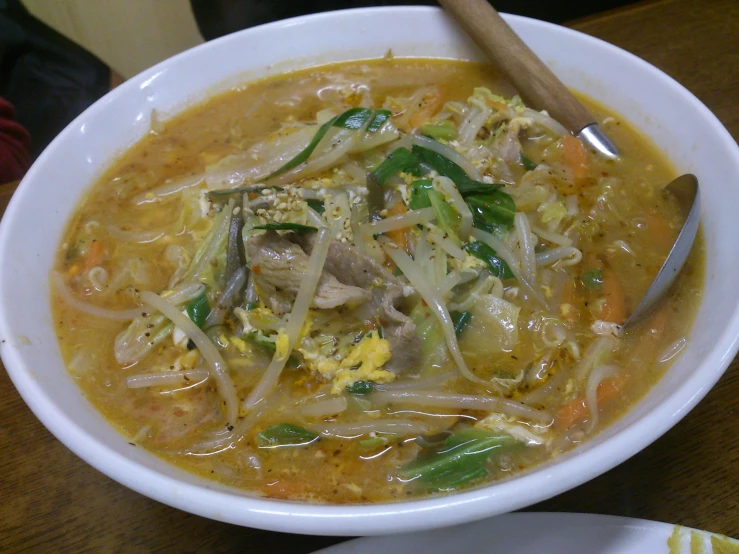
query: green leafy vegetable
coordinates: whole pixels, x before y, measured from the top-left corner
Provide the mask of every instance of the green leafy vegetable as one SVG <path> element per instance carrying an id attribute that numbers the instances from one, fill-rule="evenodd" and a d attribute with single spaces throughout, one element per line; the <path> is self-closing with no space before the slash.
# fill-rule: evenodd
<path id="1" fill-rule="evenodd" d="M 515 445 L 517 441 L 508 435 L 494 434 L 478 429 L 464 428 L 449 436 L 441 447 L 423 452 L 417 458 L 401 468 L 400 473 L 404 479 L 414 480 L 426 489 L 448 490 L 487 475 L 486 465 L 493 455 Z"/>
<path id="2" fill-rule="evenodd" d="M 436 225 L 443 230 L 454 240 L 458 241 L 457 232 L 461 222 L 461 217 L 446 201 L 441 193 L 435 190 L 430 190 L 426 193 L 436 216 Z"/>
<path id="3" fill-rule="evenodd" d="M 350 394 L 361 395 L 368 395 L 374 392 L 375 387 L 373 382 L 369 381 L 358 381 L 346 387 L 346 389 Z"/>
<path id="4" fill-rule="evenodd" d="M 537 165 L 536 163 L 526 156 L 521 152 L 520 155 L 520 161 L 521 163 L 527 171 L 530 171 L 536 169 Z"/>
<path id="5" fill-rule="evenodd" d="M 497 256 L 496 252 L 489 246 L 483 242 L 479 241 L 474 241 L 463 245 L 464 250 L 486 263 L 494 275 L 502 280 L 513 278 L 514 275 L 507 263 Z"/>
<path id="6" fill-rule="evenodd" d="M 471 194 L 484 193 L 489 193 L 498 189 L 502 185 L 484 183 L 470 178 L 461 167 L 444 156 L 434 151 L 417 145 L 413 145 L 412 152 L 416 157 L 436 171 L 441 175 L 449 178 L 454 182 L 462 196 L 465 197 Z"/>
<path id="7" fill-rule="evenodd" d="M 295 446 L 308 444 L 320 438 L 317 434 L 295 425 L 286 423 L 282 423 L 269 428 L 257 434 L 257 442 L 260 448 L 265 448 L 288 445 Z"/>
<path id="8" fill-rule="evenodd" d="M 243 338 L 247 341 L 272 353 L 274 353 L 276 349 L 276 345 L 275 342 L 271 341 L 260 332 L 248 332 L 243 334 Z"/>
<path id="9" fill-rule="evenodd" d="M 452 121 L 448 120 L 443 121 L 435 124 L 426 123 L 421 126 L 421 133 L 435 139 L 452 140 L 456 139 L 458 135 L 457 129 Z"/>
<path id="10" fill-rule="evenodd" d="M 433 190 L 432 180 L 428 179 L 423 180 L 417 180 L 412 183 L 411 188 L 409 204 L 409 208 L 412 210 L 416 210 L 424 208 L 431 207 L 431 201 L 428 196 L 429 191 Z"/>
<path id="11" fill-rule="evenodd" d="M 370 178 L 374 179 L 378 184 L 383 185 L 393 176 L 401 172 L 408 173 L 417 176 L 421 176 L 421 170 L 418 158 L 407 148 L 402 147 L 396 149 L 370 174 Z"/>
<path id="12" fill-rule="evenodd" d="M 514 201 L 510 195 L 501 191 L 495 191 L 484 194 L 469 195 L 466 199 L 468 205 L 473 215 L 473 224 L 476 228 L 500 235 L 503 229 L 510 229 L 513 225 L 516 209 Z"/>
<path id="13" fill-rule="evenodd" d="M 594 291 L 598 291 L 602 290 L 603 286 L 603 273 L 601 269 L 597 269 L 583 273 L 581 280 L 583 285 L 587 290 Z"/>
<path id="14" fill-rule="evenodd" d="M 454 327 L 456 336 L 459 337 L 461 334 L 469 324 L 472 318 L 471 312 L 467 311 L 460 312 L 456 311 L 450 313 Z"/>
<path id="15" fill-rule="evenodd" d="M 368 131 L 375 131 L 379 129 L 389 116 L 385 114 L 386 110 L 381 110 L 377 111 L 365 108 L 352 108 L 336 116 L 319 127 L 319 129 L 309 143 L 302 151 L 289 161 L 266 177 L 268 179 L 286 172 L 296 167 L 307 160 L 331 127 L 335 127 L 356 130 L 360 130 L 369 122 Z"/>
<path id="16" fill-rule="evenodd" d="M 186 306 L 186 312 L 189 318 L 201 329 L 204 324 L 206 319 L 211 310 L 211 309 L 205 289 L 202 293 L 190 301 Z"/>
<path id="17" fill-rule="evenodd" d="M 262 225 L 255 226 L 251 229 L 258 230 L 292 231 L 302 233 L 317 231 L 316 227 L 309 226 L 295 223 L 285 222 L 272 222 Z"/>
<path id="18" fill-rule="evenodd" d="M 323 201 L 316 199 L 308 199 L 306 201 L 309 207 L 318 213 L 323 214 L 325 210 L 325 206 Z"/>
<path id="19" fill-rule="evenodd" d="M 368 126 L 367 129 L 368 132 L 375 132 L 379 130 L 390 118 L 392 114 L 389 110 L 380 109 L 375 111 L 374 117 Z"/>

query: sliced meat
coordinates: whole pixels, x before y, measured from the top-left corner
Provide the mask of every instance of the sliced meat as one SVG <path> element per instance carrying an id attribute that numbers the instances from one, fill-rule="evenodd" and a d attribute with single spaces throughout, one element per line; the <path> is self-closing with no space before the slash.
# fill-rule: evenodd
<path id="1" fill-rule="evenodd" d="M 384 267 L 368 256 L 362 254 L 353 246 L 333 240 L 330 245 L 324 269 L 335 276 L 343 284 L 368 290 L 371 294 L 370 304 L 364 307 L 378 316 L 386 337 L 390 344 L 392 356 L 384 368 L 399 375 L 417 367 L 417 363 L 420 357 L 421 344 L 416 332 L 416 327 L 412 319 L 398 310 L 404 297 L 404 283 L 387 271 Z M 314 239 L 310 234 L 296 238 L 307 252 L 311 252 Z"/>
<path id="2" fill-rule="evenodd" d="M 246 246 L 251 262 L 252 275 L 259 294 L 275 313 L 282 314 L 290 311 L 294 302 L 301 282 L 307 270 L 309 257 L 301 247 L 271 230 L 262 235 L 251 237 Z M 360 287 L 342 283 L 328 271 L 324 270 L 318 284 L 312 307 L 322 309 L 328 309 L 351 303 L 363 303 L 372 299 L 372 293 Z"/>

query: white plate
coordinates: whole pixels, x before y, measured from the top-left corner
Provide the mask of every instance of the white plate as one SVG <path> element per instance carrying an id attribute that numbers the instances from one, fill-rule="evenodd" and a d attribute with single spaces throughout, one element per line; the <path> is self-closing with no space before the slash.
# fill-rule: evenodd
<path id="1" fill-rule="evenodd" d="M 313 554 L 370 554 L 400 552 L 407 554 L 475 553 L 556 554 L 691 554 L 691 533 L 697 533 L 694 540 L 702 542 L 704 549 L 694 551 L 712 554 L 710 537 L 719 535 L 664 523 L 623 517 L 588 514 L 554 513 L 514 513 L 459 526 L 394 536 L 370 537 L 349 541 L 319 551 Z M 671 551 L 667 541 L 675 534 L 678 547 Z M 739 551 L 739 542 L 729 538 L 730 543 Z"/>

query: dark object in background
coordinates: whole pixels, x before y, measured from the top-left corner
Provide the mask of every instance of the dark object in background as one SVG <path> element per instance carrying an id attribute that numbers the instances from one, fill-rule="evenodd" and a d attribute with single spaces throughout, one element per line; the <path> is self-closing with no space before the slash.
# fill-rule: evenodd
<path id="1" fill-rule="evenodd" d="M 108 92 L 110 85 L 110 69 L 93 55 L 30 15 L 18 0 L 0 0 L 0 95 L 14 105 L 16 120 L 30 132 L 32 141 L 31 153 L 34 159 L 62 129 L 96 100 Z"/>
<path id="2" fill-rule="evenodd" d="M 205 39 L 210 40 L 249 27 L 291 17 L 312 13 L 342 9 L 375 6 L 410 5 L 437 5 L 433 0 L 306 0 L 299 2 L 268 0 L 190 0 L 200 31 Z M 576 2 L 558 2 L 550 0 L 494 0 L 492 3 L 499 12 L 518 14 L 556 23 L 560 23 L 621 6 L 631 4 L 635 0 L 595 0 L 586 3 Z"/>
<path id="3" fill-rule="evenodd" d="M 0 184 L 21 179 L 31 164 L 30 152 L 31 139 L 28 132 L 14 120 L 14 108 L 0 96 Z"/>

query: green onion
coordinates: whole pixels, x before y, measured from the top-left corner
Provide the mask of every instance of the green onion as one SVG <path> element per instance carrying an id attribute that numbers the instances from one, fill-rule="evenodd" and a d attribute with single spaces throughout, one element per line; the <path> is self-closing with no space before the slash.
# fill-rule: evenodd
<path id="1" fill-rule="evenodd" d="M 204 290 L 201 294 L 191 300 L 186 306 L 186 312 L 190 320 L 200 328 L 204 325 L 206 319 L 211 310 L 206 291 Z"/>
<path id="2" fill-rule="evenodd" d="M 602 290 L 603 286 L 603 273 L 601 269 L 597 269 L 583 273 L 581 280 L 583 285 L 587 290 L 594 291 L 598 291 Z"/>
<path id="3" fill-rule="evenodd" d="M 288 445 L 296 446 L 308 444 L 320 438 L 317 434 L 295 425 L 286 423 L 282 423 L 269 428 L 257 434 L 257 442 L 260 448 L 265 448 Z"/>
<path id="4" fill-rule="evenodd" d="M 483 242 L 479 241 L 474 241 L 463 245 L 463 249 L 472 255 L 485 262 L 494 275 L 502 280 L 513 278 L 514 275 L 507 263 L 496 255 L 496 252 L 489 246 Z"/>
<path id="5" fill-rule="evenodd" d="M 323 214 L 325 210 L 325 205 L 321 200 L 315 199 L 307 199 L 306 202 L 310 208 L 320 214 Z"/>
<path id="6" fill-rule="evenodd" d="M 436 216 L 436 225 L 454 239 L 458 241 L 457 235 L 457 231 L 460 225 L 461 217 L 446 201 L 441 193 L 435 190 L 428 190 L 427 195 Z"/>
<path id="7" fill-rule="evenodd" d="M 292 231 L 302 233 L 317 231 L 316 227 L 309 226 L 295 223 L 285 222 L 273 222 L 268 224 L 254 226 L 252 229 L 257 230 Z"/>
<path id="8" fill-rule="evenodd" d="M 417 145 L 413 145 L 412 152 L 416 157 L 436 171 L 441 175 L 449 178 L 454 182 L 462 196 L 467 196 L 471 194 L 484 193 L 488 193 L 497 190 L 502 185 L 496 184 L 489 184 L 477 181 L 469 177 L 461 167 L 444 156 L 434 151 Z"/>
<path id="9" fill-rule="evenodd" d="M 346 389 L 350 394 L 361 395 L 368 395 L 374 392 L 375 387 L 373 382 L 369 381 L 358 381 L 346 387 Z"/>
<path id="10" fill-rule="evenodd" d="M 427 179 L 425 180 L 418 180 L 413 182 L 411 186 L 409 205 L 410 210 L 416 210 L 424 208 L 431 207 L 431 201 L 428 196 L 429 191 L 433 190 L 432 180 Z"/>
<path id="11" fill-rule="evenodd" d="M 479 194 L 469 195 L 466 199 L 468 205 L 473 215 L 473 224 L 476 228 L 500 235 L 503 229 L 509 229 L 512 227 L 516 211 L 515 203 L 510 195 L 501 191 L 495 191 L 484 194 Z"/>
<path id="12" fill-rule="evenodd" d="M 368 126 L 367 129 L 368 132 L 375 132 L 379 130 L 390 118 L 392 114 L 389 110 L 380 109 L 375 111 L 374 117 Z"/>
<path id="13" fill-rule="evenodd" d="M 370 174 L 370 178 L 374 179 L 378 184 L 383 185 L 393 176 L 401 172 L 403 172 L 418 176 L 422 173 L 418 161 L 411 151 L 402 147 L 395 150 Z"/>
<path id="14" fill-rule="evenodd" d="M 462 312 L 456 311 L 450 313 L 454 327 L 456 336 L 459 337 L 469 324 L 472 318 L 471 312 L 465 311 Z"/>
<path id="15" fill-rule="evenodd" d="M 458 134 L 457 129 L 451 120 L 445 120 L 436 124 L 432 124 L 428 123 L 421 126 L 421 133 L 434 139 L 453 140 L 457 138 Z"/>
<path id="16" fill-rule="evenodd" d="M 318 130 L 310 142 L 302 151 L 289 161 L 266 177 L 266 180 L 286 172 L 296 167 L 307 160 L 331 127 L 342 128 L 356 130 L 362 129 L 369 120 L 368 130 L 375 131 L 379 129 L 389 116 L 389 112 L 385 115 L 386 110 L 375 111 L 367 108 L 352 108 L 333 118 L 320 126 Z"/>
<path id="17" fill-rule="evenodd" d="M 487 475 L 486 465 L 493 455 L 516 444 L 516 440 L 507 435 L 496 435 L 479 429 L 467 428 L 458 431 L 449 437 L 440 448 L 425 451 L 414 460 L 400 469 L 401 478 L 415 481 L 426 488 L 445 490 L 453 489 L 463 484 Z"/>
<path id="18" fill-rule="evenodd" d="M 536 169 L 537 165 L 536 163 L 526 156 L 521 151 L 520 156 L 520 161 L 521 163 L 527 171 L 530 171 Z"/>
<path id="19" fill-rule="evenodd" d="M 276 349 L 276 344 L 265 337 L 261 332 L 248 332 L 243 334 L 243 339 L 249 342 L 270 352 L 274 353 Z"/>

